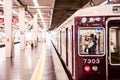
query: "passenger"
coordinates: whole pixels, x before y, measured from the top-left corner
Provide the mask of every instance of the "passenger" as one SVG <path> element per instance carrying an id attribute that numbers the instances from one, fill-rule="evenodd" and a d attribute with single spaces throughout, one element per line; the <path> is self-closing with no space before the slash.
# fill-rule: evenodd
<path id="1" fill-rule="evenodd" d="M 33 41 L 31 44 L 31 48 L 33 49 Z"/>
<path id="2" fill-rule="evenodd" d="M 115 51 L 115 47 L 113 42 L 111 40 L 110 45 L 110 52 L 114 53 Z"/>
<path id="3" fill-rule="evenodd" d="M 94 34 L 90 34 L 90 42 L 88 46 L 88 53 L 91 55 L 95 55 L 96 53 L 96 45 L 97 45 L 96 41 L 97 39 L 95 35 Z"/>

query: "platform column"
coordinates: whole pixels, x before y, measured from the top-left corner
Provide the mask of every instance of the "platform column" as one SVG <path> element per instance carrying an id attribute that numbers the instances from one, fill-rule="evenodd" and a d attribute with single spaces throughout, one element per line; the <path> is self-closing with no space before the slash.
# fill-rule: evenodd
<path id="1" fill-rule="evenodd" d="M 25 49 L 25 8 L 23 7 L 19 7 L 19 21 L 20 33 L 20 49 L 23 50 Z"/>
<path id="2" fill-rule="evenodd" d="M 34 14 L 33 25 L 33 30 L 32 31 L 33 35 L 32 35 L 34 47 L 38 46 L 37 45 L 38 32 L 38 22 L 37 24 L 38 19 L 38 15 L 36 14 Z"/>
<path id="3" fill-rule="evenodd" d="M 12 21 L 11 23 L 12 19 L 12 8 L 13 0 L 3 0 L 4 4 L 4 18 L 5 32 L 5 49 L 6 57 L 12 57 L 13 50 L 12 52 L 13 49 L 11 49 L 15 47 L 12 47 Z"/>

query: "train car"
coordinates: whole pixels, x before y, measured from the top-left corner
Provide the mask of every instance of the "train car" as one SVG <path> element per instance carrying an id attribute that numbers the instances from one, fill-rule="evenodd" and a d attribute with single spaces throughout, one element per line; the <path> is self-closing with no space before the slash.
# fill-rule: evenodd
<path id="1" fill-rule="evenodd" d="M 119 77 L 120 71 L 120 4 L 110 4 L 106 5 L 103 5 L 81 9 L 77 11 L 69 18 L 54 31 L 57 33 L 55 40 L 53 42 L 57 50 L 57 51 L 64 62 L 64 63 L 66 66 L 67 70 L 69 70 L 73 80 L 120 80 L 120 75 Z"/>

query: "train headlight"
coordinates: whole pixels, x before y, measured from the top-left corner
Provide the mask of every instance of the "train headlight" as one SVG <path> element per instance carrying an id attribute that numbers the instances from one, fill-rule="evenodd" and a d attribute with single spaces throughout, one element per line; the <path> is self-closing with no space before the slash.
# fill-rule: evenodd
<path id="1" fill-rule="evenodd" d="M 98 72 L 98 66 L 92 66 L 92 70 L 96 72 L 97 70 Z"/>
<path id="2" fill-rule="evenodd" d="M 86 72 L 90 72 L 91 69 L 90 66 L 85 66 L 84 69 Z"/>

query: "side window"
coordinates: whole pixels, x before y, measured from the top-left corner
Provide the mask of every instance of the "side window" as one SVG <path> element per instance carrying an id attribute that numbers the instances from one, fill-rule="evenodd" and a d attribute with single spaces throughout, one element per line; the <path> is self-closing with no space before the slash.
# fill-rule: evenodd
<path id="1" fill-rule="evenodd" d="M 114 64 L 120 64 L 120 27 L 111 27 L 109 30 L 109 52 L 111 60 L 111 63 Z"/>
<path id="2" fill-rule="evenodd" d="M 79 39 L 78 43 L 79 47 L 79 52 L 78 50 L 79 55 L 103 55 L 104 53 L 104 43 L 105 45 L 104 40 L 104 29 L 102 28 L 80 28 L 78 32 L 79 32 L 78 39 L 79 37 L 78 41 Z"/>

